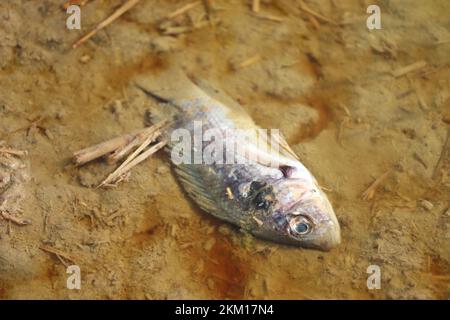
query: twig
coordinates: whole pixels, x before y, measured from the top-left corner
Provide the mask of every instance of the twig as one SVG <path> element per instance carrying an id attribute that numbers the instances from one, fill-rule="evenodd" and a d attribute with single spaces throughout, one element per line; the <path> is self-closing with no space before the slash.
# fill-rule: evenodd
<path id="1" fill-rule="evenodd" d="M 431 68 L 428 70 L 423 70 L 423 72 L 420 72 L 419 75 L 420 77 L 424 78 L 429 76 L 433 74 L 441 71 L 444 69 L 449 67 L 450 65 L 448 62 L 446 63 L 442 63 L 438 65 L 433 68 Z"/>
<path id="2" fill-rule="evenodd" d="M 61 257 L 70 262 L 74 264 L 76 264 L 75 261 L 76 259 L 70 255 L 60 250 L 49 246 L 43 245 L 42 244 L 39 248 L 44 251 L 55 255 L 59 258 L 61 258 Z"/>
<path id="3" fill-rule="evenodd" d="M 450 129 L 448 129 L 447 132 L 446 140 L 442 149 L 441 152 L 440 156 L 436 165 L 433 172 L 433 177 L 432 175 L 433 180 L 436 178 L 439 171 L 441 167 L 443 159 L 444 159 L 448 150 L 450 137 Z"/>
<path id="4" fill-rule="evenodd" d="M 259 13 L 257 14 L 253 12 L 250 12 L 250 15 L 254 17 L 271 21 L 276 22 L 281 22 L 285 20 L 281 17 L 276 16 L 267 14 Z"/>
<path id="5" fill-rule="evenodd" d="M 178 16 L 183 14 L 188 11 L 200 5 L 201 3 L 201 1 L 197 1 L 190 3 L 178 9 L 173 12 L 169 13 L 166 17 L 168 19 L 172 19 Z"/>
<path id="6" fill-rule="evenodd" d="M 343 134 L 345 127 L 350 120 L 350 118 L 346 117 L 340 122 L 337 133 L 337 141 L 342 147 L 343 145 L 342 140 Z"/>
<path id="7" fill-rule="evenodd" d="M 118 161 L 130 153 L 133 148 L 138 146 L 143 143 L 146 138 L 149 137 L 154 141 L 161 135 L 160 129 L 161 129 L 168 123 L 164 121 L 160 123 L 148 128 L 148 130 L 138 133 L 132 141 L 128 144 L 115 150 L 115 151 L 108 156 L 107 162 L 111 164 Z"/>
<path id="8" fill-rule="evenodd" d="M 78 151 L 73 154 L 74 163 L 79 166 L 103 156 L 111 152 L 113 152 L 125 146 L 134 140 L 138 136 L 146 136 L 154 132 L 155 130 L 154 126 L 146 128 L 131 133 L 120 136 L 88 148 L 83 149 Z M 157 125 L 159 130 L 162 127 L 163 123 Z"/>
<path id="9" fill-rule="evenodd" d="M 228 188 L 227 186 L 226 190 L 226 194 L 227 192 L 228 199 L 233 200 L 234 198 L 234 196 L 229 186 Z"/>
<path id="10" fill-rule="evenodd" d="M 440 45 L 450 43 L 450 39 L 444 39 L 446 40 L 441 40 L 436 42 L 435 45 Z"/>
<path id="11" fill-rule="evenodd" d="M 393 71 L 393 76 L 397 78 L 407 74 L 408 73 L 416 71 L 421 69 L 427 66 L 427 62 L 423 60 L 421 60 L 406 66 L 402 67 L 397 69 Z"/>
<path id="12" fill-rule="evenodd" d="M 41 116 L 39 116 L 32 120 L 28 119 L 26 120 L 30 121 L 30 124 L 24 127 L 19 128 L 7 133 L 8 136 L 12 134 L 16 133 L 20 131 L 25 130 L 27 131 L 27 136 L 29 135 L 32 130 L 37 128 L 39 123 L 44 120 L 43 119 Z"/>
<path id="13" fill-rule="evenodd" d="M 137 151 L 141 151 L 150 143 L 148 138 L 134 153 L 127 158 L 122 165 L 118 168 L 105 179 L 98 187 L 102 187 L 102 186 L 111 184 L 114 180 L 120 177 L 127 172 L 153 154 L 162 148 L 167 144 L 167 141 L 162 141 L 154 145 L 138 156 L 135 156 L 139 153 Z"/>
<path id="14" fill-rule="evenodd" d="M 212 13 L 213 11 L 213 7 L 212 0 L 202 0 L 203 6 L 205 10 L 208 20 L 211 20 Z"/>
<path id="15" fill-rule="evenodd" d="M 125 145 L 134 139 L 135 135 L 133 134 L 125 134 L 127 135 L 120 136 L 94 146 L 84 149 L 78 151 L 73 154 L 73 158 L 76 165 L 82 165 L 86 163 L 96 159 L 121 147 Z"/>
<path id="16" fill-rule="evenodd" d="M 393 168 L 391 168 L 376 179 L 362 195 L 362 199 L 365 200 L 371 200 L 374 196 L 376 191 L 380 185 L 389 175 L 392 172 Z"/>
<path id="17" fill-rule="evenodd" d="M 76 48 L 85 42 L 93 36 L 99 31 L 109 25 L 126 12 L 135 6 L 140 0 L 128 0 L 110 16 L 101 22 L 90 32 L 74 43 L 72 47 L 75 49 Z"/>
<path id="18" fill-rule="evenodd" d="M 253 12 L 258 13 L 260 10 L 260 0 L 253 0 L 252 4 L 252 8 Z"/>
<path id="19" fill-rule="evenodd" d="M 22 226 L 29 225 L 31 222 L 27 220 L 16 217 L 13 216 L 4 211 L 0 211 L 1 216 L 5 219 L 5 220 L 10 221 L 20 226 Z"/>
<path id="20" fill-rule="evenodd" d="M 302 1 L 300 3 L 300 9 L 307 13 L 324 22 L 326 22 L 335 25 L 339 25 L 335 21 L 321 14 L 316 12 L 310 8 Z"/>
<path id="21" fill-rule="evenodd" d="M 67 10 L 68 7 L 72 5 L 84 6 L 89 1 L 87 0 L 69 0 L 63 4 L 63 9 L 66 10 Z"/>
<path id="22" fill-rule="evenodd" d="M 231 68 L 234 70 L 238 70 L 249 66 L 261 60 L 261 55 L 257 54 L 245 60 L 240 63 L 236 64 L 231 63 Z"/>
<path id="23" fill-rule="evenodd" d="M 408 75 L 406 76 L 409 82 L 415 93 L 418 100 L 419 106 L 425 111 L 429 110 L 430 109 L 427 104 L 421 93 L 421 91 L 418 85 L 416 85 L 416 84 L 410 75 Z"/>
<path id="24" fill-rule="evenodd" d="M 4 153 L 12 155 L 21 156 L 25 156 L 29 153 L 26 151 L 19 150 L 8 148 L 0 148 L 0 153 Z"/>
<path id="25" fill-rule="evenodd" d="M 197 29 L 200 29 L 209 25 L 214 25 L 219 22 L 217 21 L 219 20 L 209 19 L 211 20 L 206 20 L 198 22 L 190 26 L 173 26 L 161 28 L 162 33 L 165 35 L 177 35 L 179 34 L 191 32 Z"/>

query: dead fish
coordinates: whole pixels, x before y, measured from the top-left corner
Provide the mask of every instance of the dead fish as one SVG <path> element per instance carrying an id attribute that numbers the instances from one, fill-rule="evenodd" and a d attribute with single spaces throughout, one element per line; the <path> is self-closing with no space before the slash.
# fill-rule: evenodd
<path id="1" fill-rule="evenodd" d="M 224 161 L 213 161 L 209 163 L 174 163 L 175 173 L 188 195 L 202 209 L 218 218 L 238 226 L 257 237 L 280 243 L 322 250 L 328 250 L 340 244 L 340 226 L 329 200 L 312 175 L 299 160 L 282 136 L 274 139 L 279 145 L 279 152 L 273 152 L 271 148 L 261 148 L 249 139 L 241 141 L 242 136 L 226 134 L 231 130 L 242 129 L 258 132 L 258 127 L 238 103 L 218 90 L 209 83 L 194 81 L 183 72 L 173 70 L 154 75 L 140 75 L 134 83 L 149 96 L 163 103 L 165 111 L 174 111 L 174 129 L 183 128 L 195 136 L 195 123 L 201 123 L 202 130 L 213 129 L 219 130 L 228 141 L 232 140 L 242 147 L 239 152 L 235 151 L 234 159 L 248 160 L 235 163 Z M 175 148 L 174 143 L 170 142 L 171 150 Z M 202 151 L 207 148 L 201 145 Z"/>

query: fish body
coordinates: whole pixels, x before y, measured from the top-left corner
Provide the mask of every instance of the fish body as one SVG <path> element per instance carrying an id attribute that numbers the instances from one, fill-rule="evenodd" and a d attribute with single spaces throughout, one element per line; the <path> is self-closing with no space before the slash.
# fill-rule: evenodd
<path id="1" fill-rule="evenodd" d="M 329 250 L 340 243 L 340 228 L 331 204 L 312 175 L 302 164 L 280 134 L 265 140 L 258 139 L 261 131 L 248 114 L 234 101 L 206 83 L 195 83 L 182 72 L 169 72 L 164 75 L 156 77 L 141 77 L 136 80 L 136 85 L 150 96 L 175 108 L 174 125 L 168 137 L 171 155 L 176 174 L 187 194 L 204 210 L 220 219 L 236 225 L 258 237 L 275 242 L 322 250 Z M 179 132 L 195 137 L 188 144 L 191 148 L 188 162 L 173 161 L 178 151 Z M 226 142 L 211 151 L 203 133 L 215 131 L 214 141 L 220 136 Z M 209 161 L 204 162 L 205 154 L 210 154 Z M 201 143 L 194 139 L 201 138 Z M 231 156 L 232 161 L 224 156 Z M 278 148 L 272 148 L 276 143 Z"/>

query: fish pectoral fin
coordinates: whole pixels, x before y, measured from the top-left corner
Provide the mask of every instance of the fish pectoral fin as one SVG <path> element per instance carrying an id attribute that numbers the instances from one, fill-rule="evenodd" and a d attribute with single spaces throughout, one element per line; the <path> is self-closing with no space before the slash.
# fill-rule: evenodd
<path id="1" fill-rule="evenodd" d="M 191 165 L 175 165 L 175 170 L 178 178 L 187 194 L 192 198 L 201 209 L 218 217 L 226 220 L 226 215 L 219 204 L 222 194 L 226 192 L 226 190 L 222 190 L 219 180 L 215 183 L 209 179 L 205 179 L 205 177 L 201 177 L 196 171 L 192 169 Z"/>

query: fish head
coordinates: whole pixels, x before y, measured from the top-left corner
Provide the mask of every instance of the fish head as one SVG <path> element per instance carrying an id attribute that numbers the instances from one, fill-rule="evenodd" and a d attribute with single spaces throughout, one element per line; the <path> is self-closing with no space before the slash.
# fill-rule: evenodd
<path id="1" fill-rule="evenodd" d="M 261 216 L 262 223 L 254 233 L 264 238 L 279 242 L 297 246 L 327 251 L 337 246 L 341 240 L 339 224 L 333 209 L 327 197 L 314 180 L 307 180 L 299 178 L 282 179 L 271 184 L 271 192 L 274 199 L 273 205 L 267 213 Z"/>

